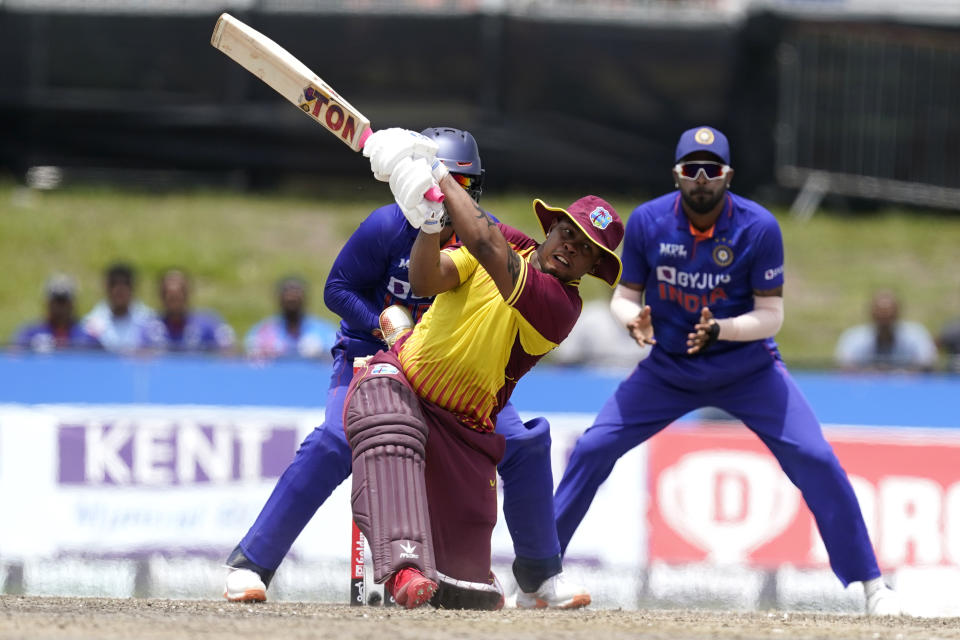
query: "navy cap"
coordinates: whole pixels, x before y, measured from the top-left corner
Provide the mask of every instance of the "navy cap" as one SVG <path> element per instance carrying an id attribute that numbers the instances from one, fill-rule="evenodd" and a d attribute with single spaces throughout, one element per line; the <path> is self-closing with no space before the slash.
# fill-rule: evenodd
<path id="1" fill-rule="evenodd" d="M 681 135 L 676 148 L 675 161 L 678 162 L 687 155 L 699 151 L 706 151 L 712 153 L 721 159 L 724 164 L 730 165 L 728 140 L 724 134 L 710 126 L 701 126 L 687 130 Z"/>

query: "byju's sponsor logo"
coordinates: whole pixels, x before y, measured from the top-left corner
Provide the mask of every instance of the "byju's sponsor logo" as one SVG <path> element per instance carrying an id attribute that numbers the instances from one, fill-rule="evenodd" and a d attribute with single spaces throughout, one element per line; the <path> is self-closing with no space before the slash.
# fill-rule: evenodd
<path id="1" fill-rule="evenodd" d="M 687 289 L 710 290 L 730 282 L 730 275 L 725 273 L 693 272 L 680 271 L 674 267 L 668 266 L 658 266 L 656 271 L 658 282 L 674 285 Z"/>

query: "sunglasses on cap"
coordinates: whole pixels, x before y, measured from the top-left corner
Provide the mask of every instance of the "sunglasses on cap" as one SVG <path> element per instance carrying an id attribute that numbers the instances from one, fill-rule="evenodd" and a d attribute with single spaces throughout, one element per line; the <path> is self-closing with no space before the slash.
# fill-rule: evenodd
<path id="1" fill-rule="evenodd" d="M 706 179 L 711 180 L 717 180 L 726 176 L 732 168 L 720 162 L 710 161 L 687 161 L 676 164 L 674 169 L 681 178 L 689 180 L 696 180 L 702 171 Z"/>

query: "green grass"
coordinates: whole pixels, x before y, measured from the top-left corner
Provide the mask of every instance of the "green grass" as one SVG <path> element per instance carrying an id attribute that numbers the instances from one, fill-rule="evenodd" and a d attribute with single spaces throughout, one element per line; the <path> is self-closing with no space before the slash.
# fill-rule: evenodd
<path id="1" fill-rule="evenodd" d="M 325 276 L 343 241 L 370 210 L 390 200 L 387 186 L 373 182 L 352 190 L 344 186 L 302 194 L 251 195 L 232 192 L 197 191 L 170 193 L 75 187 L 50 192 L 30 191 L 0 182 L 0 339 L 7 340 L 19 325 L 42 313 L 42 285 L 52 271 L 74 274 L 79 283 L 78 310 L 82 315 L 102 296 L 102 269 L 111 261 L 124 258 L 140 270 L 140 298 L 156 307 L 156 277 L 167 266 L 183 266 L 194 276 L 194 306 L 216 309 L 242 334 L 256 321 L 274 311 L 273 282 L 283 274 L 299 273 L 311 282 L 311 311 L 334 320 L 321 301 Z M 783 228 L 787 256 L 786 323 L 777 338 L 789 363 L 795 366 L 828 366 L 840 330 L 865 318 L 868 298 L 873 287 L 892 286 L 902 295 L 905 317 L 922 322 L 935 333 L 947 320 L 960 315 L 960 215 L 898 210 L 855 216 L 819 213 L 805 224 L 775 210 Z M 485 195 L 483 205 L 503 220 L 539 237 L 530 204 L 532 194 L 563 206 L 574 198 L 561 193 Z M 642 198 L 619 195 L 610 201 L 625 216 Z M 592 298 L 610 294 L 606 286 L 588 277 L 583 295 Z"/>

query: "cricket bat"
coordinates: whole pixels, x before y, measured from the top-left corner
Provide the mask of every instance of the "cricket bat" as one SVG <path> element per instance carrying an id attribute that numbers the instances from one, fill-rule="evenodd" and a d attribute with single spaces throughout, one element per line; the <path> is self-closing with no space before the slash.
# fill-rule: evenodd
<path id="1" fill-rule="evenodd" d="M 373 131 L 367 118 L 340 95 L 327 83 L 286 50 L 268 37 L 227 13 L 223 13 L 218 19 L 211 37 L 211 45 L 225 54 L 261 80 L 355 151 L 360 151 Z M 443 201 L 443 195 L 438 187 L 432 187 L 426 194 L 427 199 L 437 202 Z"/>

